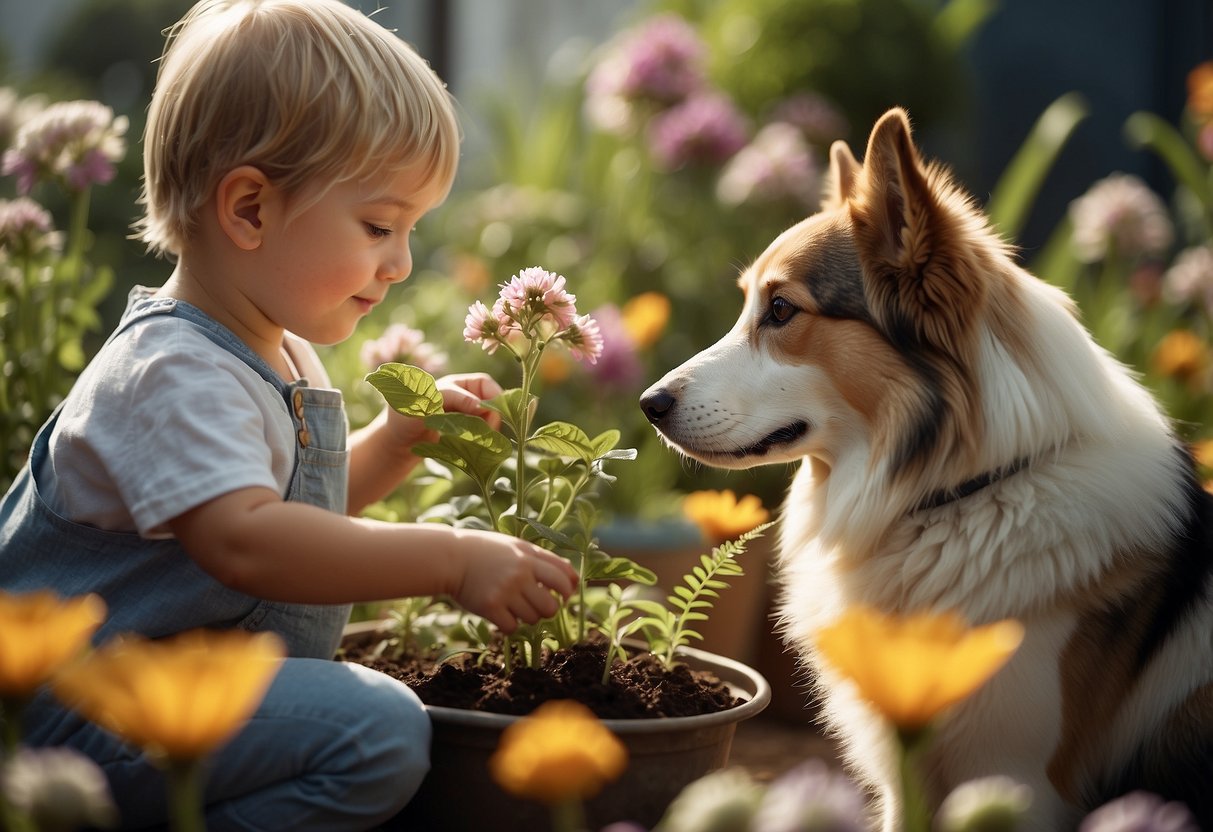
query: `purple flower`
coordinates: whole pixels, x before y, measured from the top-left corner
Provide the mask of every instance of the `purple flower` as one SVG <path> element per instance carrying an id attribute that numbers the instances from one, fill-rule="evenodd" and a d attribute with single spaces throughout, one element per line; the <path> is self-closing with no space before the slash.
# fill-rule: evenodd
<path id="1" fill-rule="evenodd" d="M 35 256 L 45 251 L 58 252 L 62 247 L 62 235 L 55 231 L 50 213 L 35 201 L 24 196 L 11 201 L 0 200 L 0 261 L 5 250 L 25 257 Z"/>
<path id="2" fill-rule="evenodd" d="M 748 136 L 748 122 L 727 96 L 718 91 L 699 93 L 653 118 L 649 126 L 649 150 L 656 164 L 666 170 L 675 170 L 691 164 L 710 166 L 721 164 L 732 156 L 746 144 Z"/>
<path id="3" fill-rule="evenodd" d="M 677 15 L 666 14 L 654 17 L 641 25 L 623 32 L 606 47 L 603 58 L 595 66 L 586 81 L 586 111 L 591 121 L 601 129 L 616 133 L 625 133 L 633 127 L 633 104 L 666 106 L 680 101 L 704 85 L 703 64 L 707 49 L 696 31 L 687 21 Z"/>
<path id="4" fill-rule="evenodd" d="M 636 387 L 643 378 L 645 371 L 639 359 L 634 342 L 629 335 L 620 311 L 615 305 L 606 305 L 595 310 L 592 317 L 597 323 L 602 342 L 601 351 L 593 365 L 592 376 L 603 385 L 618 389 L 628 389 Z"/>
<path id="5" fill-rule="evenodd" d="M 571 354 L 576 358 L 587 362 L 592 365 L 596 363 L 603 351 L 604 343 L 598 324 L 590 315 L 583 315 L 578 317 L 559 337 L 568 343 Z"/>
<path id="6" fill-rule="evenodd" d="M 448 356 L 426 341 L 422 332 L 400 323 L 389 325 L 379 339 L 365 341 L 361 347 L 360 356 L 363 364 L 372 369 L 389 362 L 400 362 L 414 365 L 435 376 L 445 373 Z"/>
<path id="7" fill-rule="evenodd" d="M 845 117 L 822 96 L 812 93 L 799 93 L 786 98 L 775 106 L 771 112 L 769 121 L 788 123 L 797 128 L 809 142 L 819 147 L 828 147 L 834 140 L 846 137 L 849 132 L 849 125 Z"/>
<path id="8" fill-rule="evenodd" d="M 1170 245 L 1174 236 L 1173 226 L 1162 201 L 1141 179 L 1131 174 L 1115 173 L 1097 182 L 1082 196 L 1072 202 L 1069 211 L 1073 226 L 1073 243 L 1076 253 L 1083 262 L 1092 263 L 1103 260 L 1111 254 L 1128 259 L 1162 255 Z"/>
<path id="9" fill-rule="evenodd" d="M 779 122 L 764 126 L 753 140 L 727 162 L 717 186 L 717 198 L 727 205 L 758 204 L 789 200 L 805 208 L 815 207 L 819 200 L 820 171 L 810 147 L 799 130 L 790 124 Z"/>
<path id="10" fill-rule="evenodd" d="M 1199 827 L 1190 812 L 1182 803 L 1168 802 L 1153 794 L 1139 791 L 1131 793 L 1106 804 L 1087 816 L 1080 825 L 1079 832 L 1199 832 Z"/>
<path id="11" fill-rule="evenodd" d="M 115 164 L 126 154 L 124 136 L 129 122 L 124 115 L 115 117 L 112 109 L 95 101 L 71 101 L 52 104 L 21 125 L 13 145 L 4 154 L 2 172 L 7 175 L 16 175 L 19 193 L 26 194 L 42 179 L 59 181 L 71 190 L 78 191 L 113 180 Z"/>
<path id="12" fill-rule="evenodd" d="M 861 832 L 865 829 L 864 798 L 858 790 L 841 771 L 833 771 L 821 760 L 814 759 L 801 764 L 775 780 L 767 790 L 760 803 L 749 828 L 755 832 Z"/>
<path id="13" fill-rule="evenodd" d="M 567 329 L 577 317 L 575 305 L 576 297 L 565 290 L 565 277 L 538 267 L 531 267 L 521 271 L 502 287 L 500 298 L 507 315 L 528 330 L 539 321 L 546 320 L 552 322 L 557 330 Z"/>

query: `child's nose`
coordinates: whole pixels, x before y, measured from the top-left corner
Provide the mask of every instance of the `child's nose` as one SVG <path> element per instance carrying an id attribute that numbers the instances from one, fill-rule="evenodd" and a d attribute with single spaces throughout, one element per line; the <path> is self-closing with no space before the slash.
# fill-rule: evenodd
<path id="1" fill-rule="evenodd" d="M 381 265 L 380 278 L 393 283 L 405 280 L 411 273 L 413 264 L 409 245 L 406 241 L 394 251 Z"/>

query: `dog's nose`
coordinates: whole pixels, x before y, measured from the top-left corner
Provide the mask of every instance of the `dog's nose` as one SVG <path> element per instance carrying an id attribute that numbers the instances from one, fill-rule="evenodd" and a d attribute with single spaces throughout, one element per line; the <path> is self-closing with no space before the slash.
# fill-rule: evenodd
<path id="1" fill-rule="evenodd" d="M 642 410 L 650 422 L 656 425 L 673 409 L 677 401 L 676 397 L 663 387 L 658 389 L 646 391 L 639 401 Z"/>

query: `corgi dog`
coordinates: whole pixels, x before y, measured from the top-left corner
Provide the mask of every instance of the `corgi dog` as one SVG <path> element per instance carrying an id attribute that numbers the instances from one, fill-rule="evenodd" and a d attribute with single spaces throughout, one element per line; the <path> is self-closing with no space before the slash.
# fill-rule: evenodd
<path id="1" fill-rule="evenodd" d="M 668 374 L 642 394 L 641 408 L 671 447 L 705 464 L 726 469 L 800 461 L 782 510 L 779 535 L 777 628 L 812 672 L 826 725 L 838 737 L 845 764 L 871 791 L 880 829 L 900 829 L 899 782 L 894 731 L 814 653 L 814 634 L 852 605 L 865 604 L 893 614 L 951 609 L 975 626 L 1013 617 L 1025 626 L 1024 642 L 1008 664 L 985 685 L 936 721 L 920 772 L 933 807 L 961 782 L 1003 774 L 1031 787 L 1034 798 L 1022 829 L 1053 831 L 1075 828 L 1086 812 L 1137 788 L 1186 803 L 1205 828 L 1213 830 L 1213 606 L 1211 592 L 1213 498 L 1202 487 L 1188 451 L 1153 398 L 1128 369 L 1091 340 L 1068 296 L 1025 271 L 982 213 L 940 165 L 923 160 L 904 110 L 892 109 L 875 123 L 861 164 L 842 141 L 833 144 L 822 209 L 780 234 L 739 278 L 745 301 L 738 321 L 719 341 Z"/>

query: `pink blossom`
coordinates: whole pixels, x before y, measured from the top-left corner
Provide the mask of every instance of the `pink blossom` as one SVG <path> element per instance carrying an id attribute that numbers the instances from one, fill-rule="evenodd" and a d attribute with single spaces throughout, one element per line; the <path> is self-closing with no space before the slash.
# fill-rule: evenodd
<path id="1" fill-rule="evenodd" d="M 601 384 L 620 389 L 634 388 L 643 378 L 645 370 L 639 359 L 635 345 L 628 333 L 621 311 L 615 305 L 606 305 L 595 310 L 591 319 L 597 323 L 602 344 L 596 361 L 590 361 L 594 366 L 592 374 Z"/>
<path id="2" fill-rule="evenodd" d="M 1174 236 L 1174 229 L 1162 200 L 1136 175 L 1115 173 L 1095 183 L 1084 195 L 1071 202 L 1069 212 L 1073 225 L 1073 244 L 1077 255 L 1084 263 L 1100 262 L 1111 254 L 1128 259 L 1162 255 L 1171 244 Z"/>
<path id="3" fill-rule="evenodd" d="M 849 125 L 846 118 L 823 97 L 813 93 L 798 93 L 787 98 L 777 104 L 772 111 L 769 122 L 783 122 L 795 126 L 809 142 L 819 147 L 826 148 L 836 139 L 845 138 L 849 131 Z"/>
<path id="4" fill-rule="evenodd" d="M 819 198 L 819 168 L 808 143 L 797 128 L 789 124 L 777 122 L 763 127 L 750 144 L 740 150 L 726 164 L 717 186 L 717 195 L 721 202 L 731 205 L 770 203 L 789 200 L 805 208 L 815 207 Z"/>
<path id="5" fill-rule="evenodd" d="M 590 120 L 601 129 L 617 133 L 626 132 L 633 128 L 633 105 L 651 103 L 664 107 L 678 102 L 703 86 L 705 77 L 703 65 L 707 50 L 696 30 L 685 19 L 673 14 L 653 16 L 643 24 L 623 32 L 606 47 L 603 57 L 594 67 L 586 81 L 586 110 Z"/>
<path id="6" fill-rule="evenodd" d="M 52 104 L 32 117 L 20 127 L 13 146 L 4 153 L 2 173 L 16 175 L 18 190 L 27 194 L 40 179 L 56 180 L 73 190 L 82 190 L 92 185 L 111 181 L 114 175 L 114 165 L 124 157 L 126 148 L 124 138 L 129 120 L 124 116 L 115 116 L 112 109 L 95 101 L 71 101 Z"/>
<path id="7" fill-rule="evenodd" d="M 690 164 L 713 166 L 725 162 L 746 144 L 748 136 L 748 125 L 746 119 L 726 95 L 718 91 L 699 93 L 653 118 L 649 126 L 649 150 L 656 164 L 667 170 L 675 170 Z"/>
<path id="8" fill-rule="evenodd" d="M 0 260 L 5 251 L 24 256 L 34 256 L 46 251 L 60 251 L 62 246 L 62 235 L 55 231 L 50 213 L 35 201 L 24 196 L 11 201 L 0 200 Z"/>
<path id="9" fill-rule="evenodd" d="M 365 341 L 361 347 L 360 356 L 363 364 L 371 369 L 390 362 L 407 363 L 419 367 L 433 375 L 439 375 L 446 371 L 447 355 L 425 341 L 422 331 L 398 323 L 389 325 L 379 339 Z"/>
<path id="10" fill-rule="evenodd" d="M 490 310 L 486 305 L 477 299 L 471 306 L 465 319 L 464 337 L 466 341 L 474 343 L 479 342 L 485 351 L 491 355 L 501 345 L 503 336 L 500 319 L 494 310 Z"/>
<path id="11" fill-rule="evenodd" d="M 500 300 L 506 315 L 525 328 L 546 319 L 554 323 L 557 330 L 567 329 L 576 319 L 575 296 L 566 291 L 564 277 L 539 267 L 531 267 L 521 271 L 501 287 Z"/>
<path id="12" fill-rule="evenodd" d="M 588 315 L 583 315 L 577 317 L 559 337 L 568 343 L 571 354 L 576 358 L 587 362 L 592 365 L 596 364 L 603 351 L 604 345 L 603 337 L 597 323 L 594 318 Z"/>

